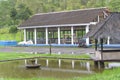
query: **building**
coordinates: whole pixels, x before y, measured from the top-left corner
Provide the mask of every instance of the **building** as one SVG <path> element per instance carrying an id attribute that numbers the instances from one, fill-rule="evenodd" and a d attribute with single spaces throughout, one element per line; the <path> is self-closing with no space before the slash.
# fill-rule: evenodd
<path id="1" fill-rule="evenodd" d="M 93 9 L 76 10 L 68 11 L 58 12 L 42 13 L 33 15 L 33 16 L 24 22 L 19 26 L 18 25 L 18 29 L 24 30 L 24 41 L 32 40 L 36 46 L 38 44 L 43 44 L 48 45 L 49 43 L 54 44 L 61 45 L 66 44 L 75 45 L 79 44 L 79 40 L 82 39 L 85 34 L 88 33 L 91 28 L 90 25 L 94 25 L 101 20 L 102 20 L 108 16 L 107 12 L 107 8 L 91 8 Z M 90 44 L 90 40 L 89 37 L 85 39 L 86 43 L 86 45 L 88 45 Z"/>
<path id="2" fill-rule="evenodd" d="M 90 30 L 84 37 L 92 37 L 97 40 L 100 41 L 100 39 L 101 39 L 105 40 L 103 41 L 104 43 L 104 47 L 115 48 L 120 48 L 120 12 L 111 12 L 107 18 L 106 18 L 97 24 L 96 23 L 95 28 Z"/>

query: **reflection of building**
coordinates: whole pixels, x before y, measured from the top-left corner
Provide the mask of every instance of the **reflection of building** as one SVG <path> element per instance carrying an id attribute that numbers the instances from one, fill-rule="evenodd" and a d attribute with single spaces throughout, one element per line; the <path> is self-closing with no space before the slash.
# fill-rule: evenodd
<path id="1" fill-rule="evenodd" d="M 29 19 L 27 20 L 18 27 L 19 29 L 23 29 L 24 31 L 24 41 L 33 40 L 34 44 L 49 44 L 49 42 L 50 40 L 52 44 L 71 44 L 78 43 L 79 39 L 83 37 L 91 28 L 90 27 L 91 24 L 95 24 L 105 17 L 107 13 L 106 12 L 106 8 L 96 8 L 98 9 L 93 9 L 77 10 L 70 11 L 58 12 L 45 13 L 37 14 L 33 16 Z M 86 43 L 88 46 L 90 42 L 89 38 L 86 38 Z M 51 34 L 48 33 L 50 32 Z M 76 36 L 73 35 L 75 34 Z M 68 39 L 66 38 L 69 37 Z"/>
<path id="2" fill-rule="evenodd" d="M 55 59 L 51 60 L 46 59 L 46 63 L 45 67 L 42 67 L 42 70 L 48 70 L 49 72 L 49 70 L 61 72 L 68 72 L 81 73 L 90 74 L 88 73 L 93 73 L 94 71 L 93 72 L 91 65 L 90 67 L 90 62 L 84 61 L 71 60 L 65 59 L 67 60 L 57 59 L 59 60 Z"/>
<path id="3" fill-rule="evenodd" d="M 29 61 L 25 60 L 25 64 L 26 68 L 40 68 L 40 64 L 38 64 L 38 60 L 36 59 L 30 59 L 32 60 L 27 60 Z"/>

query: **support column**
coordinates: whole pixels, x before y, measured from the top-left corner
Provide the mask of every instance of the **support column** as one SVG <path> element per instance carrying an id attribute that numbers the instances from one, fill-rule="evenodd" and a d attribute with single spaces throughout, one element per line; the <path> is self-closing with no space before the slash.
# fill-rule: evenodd
<path id="1" fill-rule="evenodd" d="M 98 22 L 100 22 L 100 16 L 98 14 Z"/>
<path id="2" fill-rule="evenodd" d="M 86 45 L 89 45 L 89 38 L 90 37 L 86 38 Z M 89 25 L 87 25 L 86 28 L 86 33 L 90 32 L 89 31 Z"/>
<path id="3" fill-rule="evenodd" d="M 24 40 L 26 43 L 26 29 L 24 29 Z"/>
<path id="4" fill-rule="evenodd" d="M 95 41 L 95 51 L 97 51 L 98 44 L 97 46 L 98 43 L 98 40 L 96 38 Z"/>
<path id="5" fill-rule="evenodd" d="M 100 39 L 101 47 L 101 60 L 103 60 L 103 38 Z"/>
<path id="6" fill-rule="evenodd" d="M 109 46 L 110 42 L 110 37 L 108 35 L 107 43 Z"/>
<path id="7" fill-rule="evenodd" d="M 33 39 L 33 30 L 32 32 L 32 41 Z"/>
<path id="8" fill-rule="evenodd" d="M 48 30 L 47 26 L 45 30 L 46 34 L 46 44 L 48 44 Z"/>
<path id="9" fill-rule="evenodd" d="M 71 43 L 73 46 L 74 42 L 74 38 L 73 40 L 74 32 L 73 25 L 71 28 Z"/>
<path id="10" fill-rule="evenodd" d="M 28 33 L 28 40 L 32 39 L 30 37 L 30 30 Z"/>
<path id="11" fill-rule="evenodd" d="M 35 27 L 34 32 L 34 44 L 37 44 L 37 31 Z"/>
<path id="12" fill-rule="evenodd" d="M 58 44 L 60 44 L 60 27 L 58 27 Z"/>

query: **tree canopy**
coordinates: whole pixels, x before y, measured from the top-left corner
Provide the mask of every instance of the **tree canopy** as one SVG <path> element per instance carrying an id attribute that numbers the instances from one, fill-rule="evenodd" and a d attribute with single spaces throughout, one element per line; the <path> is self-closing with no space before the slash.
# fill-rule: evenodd
<path id="1" fill-rule="evenodd" d="M 108 8 L 112 11 L 119 12 L 120 10 L 120 1 L 118 0 L 0 0 L 0 28 L 4 27 L 8 27 L 12 25 L 18 25 L 23 21 L 27 19 L 34 14 L 39 13 L 44 13 L 58 11 L 72 10 L 88 8 L 106 7 Z"/>

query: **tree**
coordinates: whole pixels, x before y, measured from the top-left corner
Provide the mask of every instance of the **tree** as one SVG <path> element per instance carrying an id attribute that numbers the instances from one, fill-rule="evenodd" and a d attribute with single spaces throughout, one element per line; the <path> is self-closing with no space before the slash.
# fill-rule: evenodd
<path id="1" fill-rule="evenodd" d="M 27 20 L 32 14 L 32 12 L 29 8 L 29 6 L 28 8 L 25 4 L 21 4 L 18 6 L 18 10 L 17 19 L 23 20 Z"/>
<path id="2" fill-rule="evenodd" d="M 13 21 L 13 25 L 15 25 L 15 22 L 17 18 L 17 10 L 14 8 L 13 7 L 10 13 L 10 17 L 11 17 Z"/>
<path id="3" fill-rule="evenodd" d="M 108 5 L 111 10 L 111 11 L 118 12 L 120 11 L 120 0 L 111 0 L 109 4 L 110 5 Z"/>
<path id="4" fill-rule="evenodd" d="M 18 30 L 16 26 L 12 26 L 11 28 L 10 26 L 9 33 L 13 34 L 15 40 L 16 37 L 16 33 L 18 32 Z"/>
<path id="5" fill-rule="evenodd" d="M 0 2 L 0 27 L 3 27 L 7 25 L 7 26 L 11 25 L 11 19 L 9 15 L 11 10 L 11 9 L 15 7 L 15 2 L 17 1 L 13 0 L 5 0 L 7 1 L 3 0 L 1 1 Z"/>

